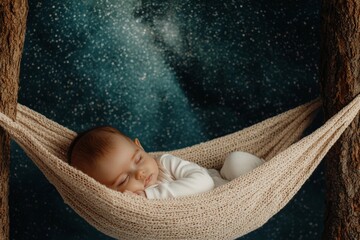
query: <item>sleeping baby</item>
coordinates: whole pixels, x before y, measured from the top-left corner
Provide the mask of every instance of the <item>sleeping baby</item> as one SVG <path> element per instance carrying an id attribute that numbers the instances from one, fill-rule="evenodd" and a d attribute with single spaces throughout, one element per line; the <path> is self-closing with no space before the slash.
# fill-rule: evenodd
<path id="1" fill-rule="evenodd" d="M 100 126 L 88 130 L 77 135 L 72 142 L 68 151 L 68 160 L 71 165 L 103 184 L 112 189 L 125 193 L 136 194 L 151 199 L 160 199 L 187 196 L 208 191 L 232 180 L 264 163 L 264 160 L 245 152 L 233 152 L 228 155 L 221 170 L 209 169 L 204 168 L 194 163 L 190 162 L 169 154 L 164 154 L 155 159 L 144 150 L 137 138 L 133 141 L 128 137 L 115 128 L 108 126 Z"/>

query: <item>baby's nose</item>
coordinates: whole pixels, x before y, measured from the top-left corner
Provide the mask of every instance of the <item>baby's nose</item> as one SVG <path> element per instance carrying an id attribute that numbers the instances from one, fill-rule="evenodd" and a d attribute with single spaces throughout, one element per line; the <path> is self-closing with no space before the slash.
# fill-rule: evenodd
<path id="1" fill-rule="evenodd" d="M 145 178 L 145 175 L 143 170 L 138 170 L 136 173 L 136 179 L 141 180 Z"/>

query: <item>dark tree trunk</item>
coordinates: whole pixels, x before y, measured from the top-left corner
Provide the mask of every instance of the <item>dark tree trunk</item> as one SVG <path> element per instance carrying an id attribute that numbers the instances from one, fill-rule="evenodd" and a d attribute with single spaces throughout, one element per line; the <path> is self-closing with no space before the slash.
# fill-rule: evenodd
<path id="1" fill-rule="evenodd" d="M 20 68 L 20 64 L 24 41 L 26 24 L 26 20 L 28 9 L 28 5 L 27 0 L 0 0 L 0 111 L 14 119 L 16 116 L 16 109 Z M 0 239 L 9 239 L 9 207 L 8 203 L 9 187 L 10 155 L 10 140 L 8 134 L 1 129 L 0 130 Z"/>
<path id="2" fill-rule="evenodd" d="M 337 112 L 354 98 L 360 91 L 360 0 L 322 0 L 321 18 L 320 75 L 320 79 L 324 106 L 325 118 L 329 118 Z M 326 181 L 326 196 L 325 225 L 322 240 L 345 239 L 355 240 L 360 239 L 360 130 L 359 115 L 358 115 L 326 157 L 325 160 L 326 171 L 325 175 Z"/>

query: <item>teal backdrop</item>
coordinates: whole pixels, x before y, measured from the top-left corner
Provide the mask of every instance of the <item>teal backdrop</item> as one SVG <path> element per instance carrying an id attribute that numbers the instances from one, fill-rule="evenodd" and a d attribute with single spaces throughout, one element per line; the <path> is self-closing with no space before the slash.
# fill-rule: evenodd
<path id="1" fill-rule="evenodd" d="M 110 124 L 118 128 L 133 138 L 138 137 L 147 151 L 169 150 L 188 146 L 236 131 L 313 99 L 319 95 L 318 73 L 320 5 L 319 1 L 301 0 L 286 1 L 282 0 L 225 0 L 221 1 L 187 0 L 39 0 L 30 2 L 25 44 L 21 67 L 19 102 L 32 108 L 50 118 L 75 131 L 81 131 L 97 125 Z M 58 240 L 95 239 L 112 239 L 93 228 L 65 204 L 58 193 L 16 143 L 12 142 L 10 190 L 10 207 L 11 239 L 21 240 L 54 239 Z M 320 239 L 323 228 L 324 206 L 324 172 L 323 162 L 287 206 L 260 228 L 238 239 L 245 240 L 302 240 Z"/>

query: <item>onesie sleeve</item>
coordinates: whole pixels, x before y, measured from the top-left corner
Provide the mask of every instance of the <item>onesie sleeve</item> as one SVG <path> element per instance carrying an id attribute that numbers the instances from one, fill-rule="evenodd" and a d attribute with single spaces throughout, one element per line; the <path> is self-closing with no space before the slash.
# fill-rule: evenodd
<path id="1" fill-rule="evenodd" d="M 213 180 L 208 173 L 206 169 L 196 164 L 179 158 L 169 154 L 164 154 L 160 159 L 160 163 L 174 176 L 175 180 L 173 181 L 161 183 L 153 187 L 150 187 L 144 190 L 148 199 L 161 199 L 178 197 L 191 195 L 208 191 L 214 188 L 214 184 Z"/>

